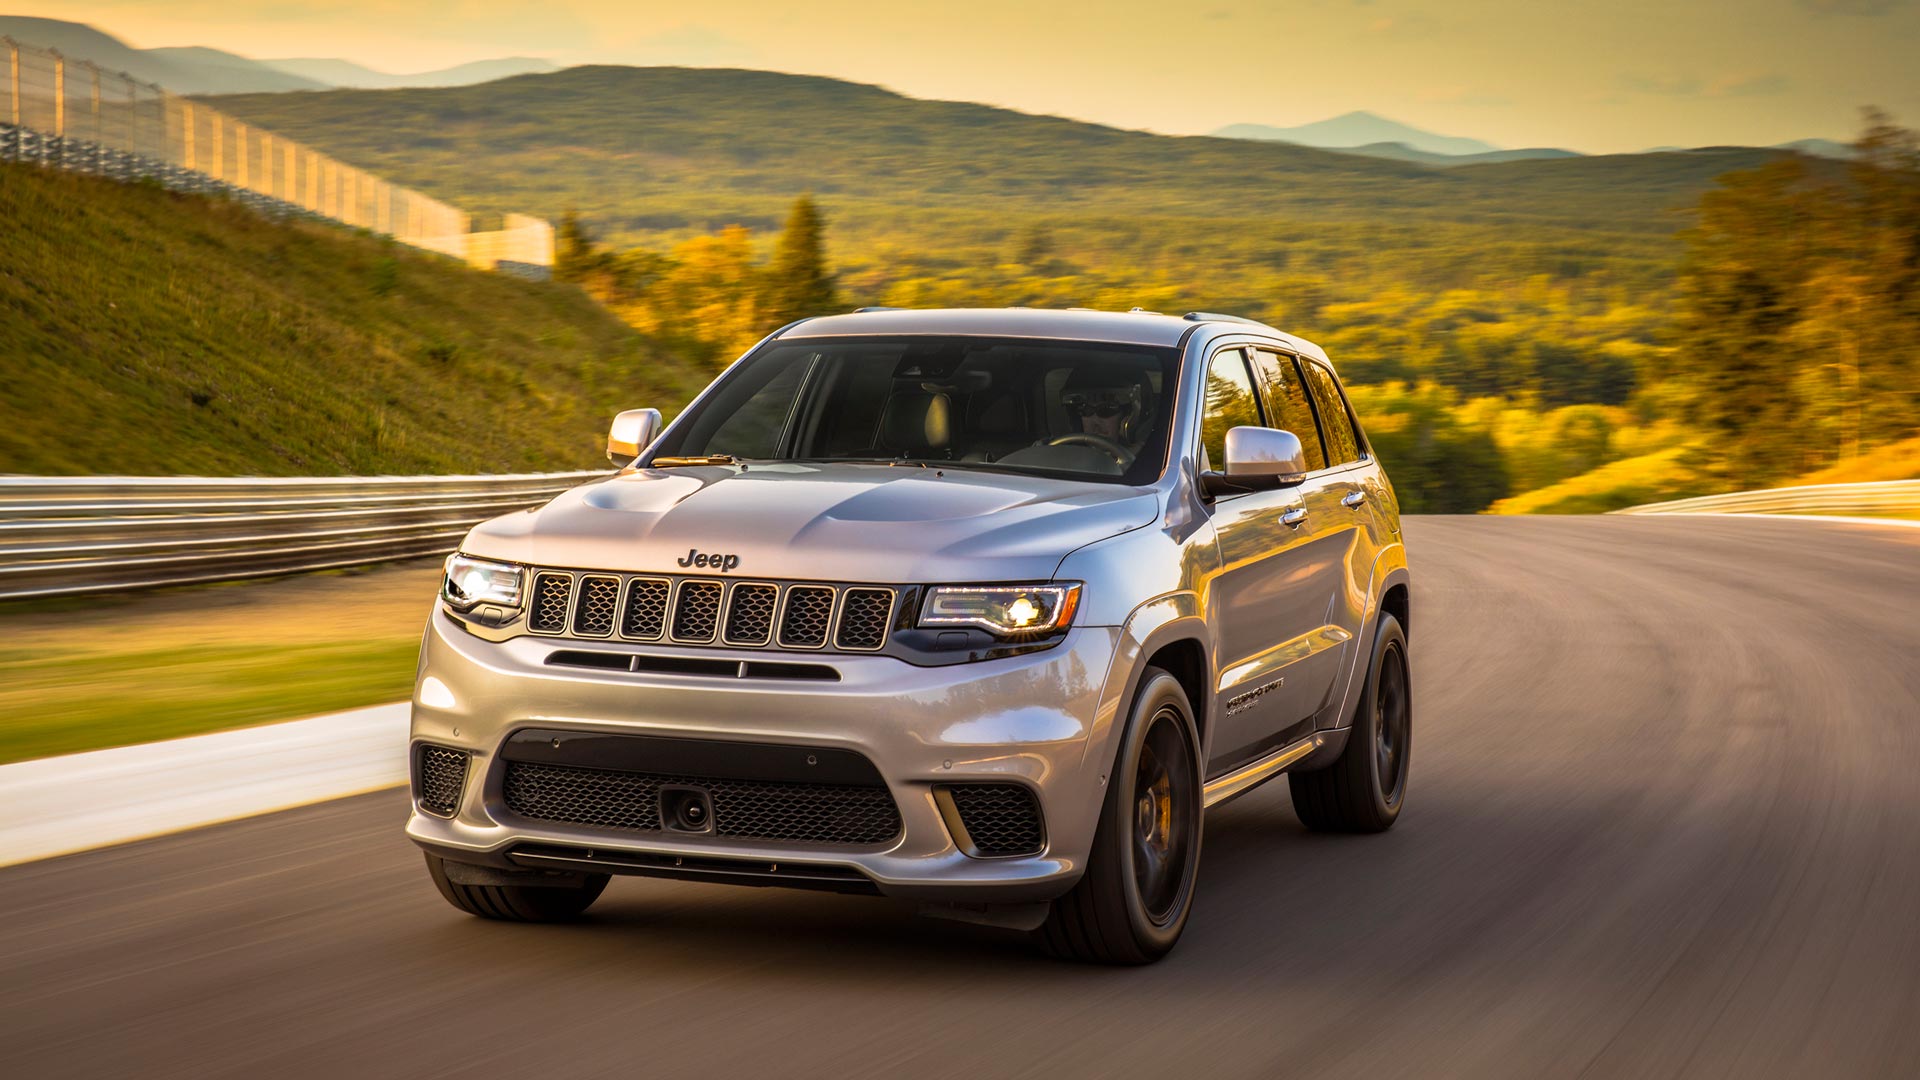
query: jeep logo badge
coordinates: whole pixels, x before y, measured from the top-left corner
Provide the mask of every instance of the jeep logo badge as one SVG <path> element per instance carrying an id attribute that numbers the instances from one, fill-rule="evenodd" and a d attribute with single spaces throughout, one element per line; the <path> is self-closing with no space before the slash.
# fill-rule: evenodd
<path id="1" fill-rule="evenodd" d="M 676 561 L 680 567 L 690 567 L 713 568 L 726 573 L 737 567 L 740 562 L 739 556 L 734 554 L 711 554 L 701 553 L 691 548 L 687 556 Z"/>

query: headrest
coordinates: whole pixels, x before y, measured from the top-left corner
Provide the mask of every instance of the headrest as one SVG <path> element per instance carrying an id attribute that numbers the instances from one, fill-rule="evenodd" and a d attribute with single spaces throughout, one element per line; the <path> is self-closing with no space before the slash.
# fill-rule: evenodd
<path id="1" fill-rule="evenodd" d="M 912 454 L 947 450 L 951 441 L 950 398 L 944 393 L 932 393 L 917 391 L 902 391 L 890 396 L 884 407 L 880 424 L 881 445 L 890 450 Z"/>

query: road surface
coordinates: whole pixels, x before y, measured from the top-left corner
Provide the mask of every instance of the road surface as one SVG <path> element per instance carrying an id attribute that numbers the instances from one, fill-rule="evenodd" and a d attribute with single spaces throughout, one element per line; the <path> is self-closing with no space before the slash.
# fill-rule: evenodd
<path id="1" fill-rule="evenodd" d="M 617 878 L 586 924 L 556 928 L 491 924 L 459 915 L 439 899 L 400 830 L 405 795 L 379 793 L 0 873 L 0 1042 L 10 1076 L 848 1076 L 979 1077 L 1920 1076 L 1920 529 L 1742 519 L 1415 519 L 1412 523 L 1416 735 L 1410 803 L 1397 829 L 1380 837 L 1312 837 L 1294 821 L 1282 782 L 1211 814 L 1195 918 L 1175 955 L 1151 969 L 1110 970 L 1053 963 L 1012 934 L 922 919 L 886 900 Z"/>

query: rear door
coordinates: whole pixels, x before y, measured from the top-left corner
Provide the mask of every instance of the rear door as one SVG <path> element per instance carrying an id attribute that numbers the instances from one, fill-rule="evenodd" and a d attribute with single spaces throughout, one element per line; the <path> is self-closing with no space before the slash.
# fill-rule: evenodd
<path id="1" fill-rule="evenodd" d="M 1290 597 L 1283 618 L 1272 625 L 1262 651 L 1241 663 L 1277 673 L 1284 683 L 1273 693 L 1285 702 L 1284 736 L 1289 740 L 1310 729 L 1334 692 L 1351 632 L 1335 617 L 1347 572 L 1345 561 L 1350 545 L 1342 528 L 1347 518 L 1329 513 L 1325 485 L 1332 474 L 1307 385 L 1291 355 L 1265 346 L 1248 350 L 1257 377 L 1268 426 L 1290 431 L 1300 438 L 1309 474 L 1306 481 L 1290 491 L 1295 505 L 1306 514 L 1290 531 L 1289 541 L 1275 570 L 1276 588 Z"/>
<path id="2" fill-rule="evenodd" d="M 1219 717 L 1215 724 L 1208 773 L 1214 776 L 1253 760 L 1312 729 L 1312 715 L 1319 702 L 1288 666 L 1295 657 L 1281 646 L 1304 625 L 1315 625 L 1327 606 L 1324 575 L 1311 569 L 1310 534 L 1301 525 L 1307 512 L 1298 490 L 1285 488 L 1218 496 L 1210 506 L 1222 563 L 1209 589 L 1217 640 Z M 1206 375 L 1201 424 L 1202 451 L 1208 468 L 1223 469 L 1225 432 L 1233 426 L 1269 426 L 1245 347 L 1233 346 L 1214 353 Z"/>
<path id="3" fill-rule="evenodd" d="M 1343 709 L 1348 680 L 1337 677 L 1354 671 L 1355 661 L 1372 643 L 1358 640 L 1366 617 L 1372 570 L 1382 543 L 1373 504 L 1382 493 L 1377 465 L 1368 455 L 1349 405 L 1331 369 L 1314 358 L 1297 357 L 1293 364 L 1304 382 L 1322 440 L 1327 468 L 1311 477 L 1302 491 L 1317 541 L 1336 549 L 1337 571 L 1332 580 L 1332 602 L 1326 616 L 1327 635 L 1344 637 L 1343 648 L 1327 650 L 1340 658 L 1329 670 L 1328 695 L 1317 711 L 1317 725 L 1322 728 L 1341 726 L 1349 720 Z"/>

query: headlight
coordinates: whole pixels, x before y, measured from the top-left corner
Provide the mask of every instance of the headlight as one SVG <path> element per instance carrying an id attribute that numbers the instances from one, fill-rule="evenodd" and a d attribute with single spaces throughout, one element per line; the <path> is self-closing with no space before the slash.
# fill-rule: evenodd
<path id="1" fill-rule="evenodd" d="M 524 573 L 521 566 L 479 559 L 456 552 L 446 560 L 442 592 L 443 601 L 457 610 L 464 611 L 483 603 L 515 609 L 521 606 Z"/>
<path id="2" fill-rule="evenodd" d="M 919 622 L 922 627 L 955 626 L 975 626 L 1003 636 L 1029 637 L 1063 629 L 1069 625 L 1077 605 L 1081 586 L 1075 583 L 995 586 L 943 586 L 930 589 Z"/>

